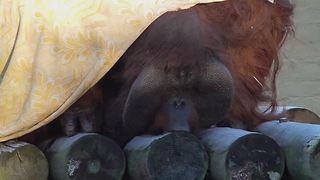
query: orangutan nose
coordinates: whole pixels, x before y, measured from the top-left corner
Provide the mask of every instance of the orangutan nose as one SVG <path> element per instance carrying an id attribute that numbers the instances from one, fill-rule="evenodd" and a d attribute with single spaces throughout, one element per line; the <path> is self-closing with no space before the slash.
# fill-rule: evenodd
<path id="1" fill-rule="evenodd" d="M 191 122 L 194 121 L 195 115 L 194 117 L 195 110 L 193 104 L 185 99 L 180 97 L 174 97 L 169 100 L 169 102 L 164 105 L 164 111 L 163 111 L 167 120 L 167 123 L 165 127 L 164 126 L 164 131 L 191 131 Z"/>
<path id="2" fill-rule="evenodd" d="M 182 98 L 174 98 L 172 104 L 173 107 L 177 109 L 180 109 L 184 107 L 185 105 L 185 100 Z"/>

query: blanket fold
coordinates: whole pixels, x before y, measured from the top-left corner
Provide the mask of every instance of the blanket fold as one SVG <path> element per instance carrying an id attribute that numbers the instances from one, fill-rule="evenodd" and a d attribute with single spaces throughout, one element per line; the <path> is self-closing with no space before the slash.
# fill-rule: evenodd
<path id="1" fill-rule="evenodd" d="M 199 3 L 217 2 L 223 0 L 89 0 L 0 0 L 0 7 L 0 129 L 0 142 L 16 138 L 34 130 L 50 122 L 62 113 L 101 78 L 117 61 L 126 50 L 145 29 L 157 18 L 165 12 L 189 8 Z"/>

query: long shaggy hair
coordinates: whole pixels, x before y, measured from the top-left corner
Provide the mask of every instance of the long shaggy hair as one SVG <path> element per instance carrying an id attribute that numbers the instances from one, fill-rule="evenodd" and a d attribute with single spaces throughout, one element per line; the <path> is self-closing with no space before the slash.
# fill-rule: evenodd
<path id="1" fill-rule="evenodd" d="M 291 17 L 293 13 L 293 6 L 282 0 L 276 0 L 273 4 L 266 0 L 229 0 L 223 3 L 207 5 L 201 5 L 197 7 L 197 11 L 204 20 L 210 26 L 219 26 L 226 46 L 225 54 L 228 56 L 230 68 L 235 82 L 235 96 L 228 115 L 231 119 L 240 120 L 249 126 L 254 126 L 263 121 L 269 120 L 275 117 L 258 110 L 258 105 L 265 104 L 269 104 L 272 112 L 277 104 L 276 79 L 280 64 L 278 54 L 280 49 L 288 35 L 292 32 L 292 22 Z"/>

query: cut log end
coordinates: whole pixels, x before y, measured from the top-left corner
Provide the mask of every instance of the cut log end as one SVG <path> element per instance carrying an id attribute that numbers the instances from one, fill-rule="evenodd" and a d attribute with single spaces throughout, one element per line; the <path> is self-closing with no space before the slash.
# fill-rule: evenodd
<path id="1" fill-rule="evenodd" d="M 285 154 L 286 158 L 286 163 L 289 175 L 294 179 L 318 179 L 320 176 L 320 135 L 320 125 L 294 122 L 286 122 L 272 121 L 270 122 L 266 122 L 258 126 L 256 130 L 262 133 L 267 135 L 276 141 L 282 148 Z"/>
<path id="2" fill-rule="evenodd" d="M 149 164 L 150 172 L 160 179 L 167 179 L 173 174 L 181 179 L 186 179 L 187 176 L 192 179 L 196 179 L 197 175 L 201 176 L 206 168 L 208 161 L 207 155 L 204 150 L 201 144 L 193 137 L 186 134 L 172 134 L 167 136 L 156 142 L 151 146 L 149 154 Z"/>
<path id="3" fill-rule="evenodd" d="M 284 112 L 284 116 L 292 121 L 297 122 L 307 123 L 316 124 L 320 124 L 320 117 L 318 115 L 311 111 L 307 109 L 303 108 L 295 107 L 297 108 L 292 108 L 287 110 Z"/>
<path id="4" fill-rule="evenodd" d="M 203 179 L 206 173 L 208 166 L 208 156 L 204 148 L 196 137 L 188 133 L 180 132 L 175 132 L 156 138 L 153 135 L 145 138 L 140 138 L 140 141 L 149 142 L 151 142 L 142 149 L 137 147 L 136 149 L 134 145 L 127 146 L 126 150 L 128 162 L 128 176 L 132 179 L 151 179 L 160 180 L 165 179 L 186 180 Z M 141 142 L 140 143 L 136 141 L 137 146 L 141 146 Z M 145 139 L 151 139 L 149 141 Z"/>
<path id="5" fill-rule="evenodd" d="M 22 142 L 14 141 L 10 141 L 8 142 L 0 144 L 0 179 L 12 180 L 21 179 L 46 180 L 48 177 L 48 163 L 46 158 L 42 152 L 34 145 Z"/>
<path id="6" fill-rule="evenodd" d="M 243 180 L 251 179 L 270 180 L 280 180 L 284 170 L 284 155 L 281 149 L 274 140 L 262 134 L 231 128 L 212 128 L 199 133 L 199 137 L 206 146 L 210 156 L 209 172 L 207 179 L 220 179 Z"/>
<path id="7" fill-rule="evenodd" d="M 273 180 L 281 179 L 284 169 L 284 160 L 282 152 L 278 145 L 271 139 L 263 135 L 257 134 L 250 134 L 240 138 L 233 143 L 230 147 L 226 158 L 226 162 L 227 170 L 231 179 L 240 180 L 250 179 Z"/>
<path id="8" fill-rule="evenodd" d="M 48 157 L 50 166 L 50 174 L 53 179 L 89 179 L 93 179 L 97 180 L 101 179 L 116 180 L 121 180 L 124 173 L 125 165 L 125 160 L 124 153 L 118 145 L 108 138 L 97 134 L 92 134 L 80 134 L 70 137 L 61 138 L 54 141 L 45 151 Z"/>

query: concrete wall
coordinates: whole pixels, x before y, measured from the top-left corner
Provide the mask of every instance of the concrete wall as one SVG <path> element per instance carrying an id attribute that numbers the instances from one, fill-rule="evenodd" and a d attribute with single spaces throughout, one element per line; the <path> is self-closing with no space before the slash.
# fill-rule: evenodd
<path id="1" fill-rule="evenodd" d="M 320 0 L 296 0 L 296 6 L 294 19 L 295 25 L 295 37 L 290 37 L 283 48 L 283 53 L 281 53 L 281 57 L 283 60 L 283 66 L 279 75 L 278 85 L 278 89 L 280 104 L 287 105 L 296 105 L 308 108 L 320 115 Z"/>

